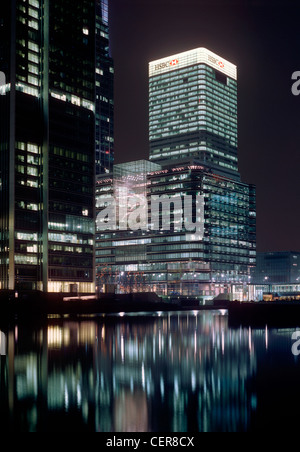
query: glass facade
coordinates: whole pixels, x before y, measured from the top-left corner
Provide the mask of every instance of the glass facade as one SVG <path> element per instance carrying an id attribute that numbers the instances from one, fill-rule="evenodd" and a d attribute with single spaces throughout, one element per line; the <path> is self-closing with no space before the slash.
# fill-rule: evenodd
<path id="1" fill-rule="evenodd" d="M 1 289 L 39 289 L 52 292 L 67 292 L 71 291 L 94 292 L 94 221 L 95 137 L 97 146 L 105 135 L 108 143 L 113 143 L 111 113 L 113 106 L 111 87 L 113 68 L 111 61 L 107 71 L 110 75 L 109 83 L 100 85 L 99 80 L 106 77 L 101 71 L 108 63 L 107 2 L 98 0 L 65 0 L 61 1 L 37 0 L 16 0 L 3 4 L 0 13 L 0 70 L 5 73 L 7 83 L 0 91 L 1 127 L 0 159 L 1 195 Z M 109 113 L 103 111 L 100 96 L 109 99 Z M 107 57 L 104 62 L 104 51 Z"/>
<path id="2" fill-rule="evenodd" d="M 300 252 L 267 252 L 265 253 L 257 253 L 257 263 L 256 267 L 252 272 L 252 278 L 254 284 L 274 285 L 275 284 L 279 285 L 300 284 Z"/>
<path id="3" fill-rule="evenodd" d="M 201 296 L 204 301 L 221 293 L 230 293 L 232 298 L 246 299 L 249 295 L 249 287 L 251 283 L 250 269 L 256 264 L 256 204 L 255 187 L 241 182 L 238 170 L 237 135 L 237 67 L 207 50 L 202 48 L 152 62 L 149 66 L 149 114 L 150 162 L 135 162 L 119 165 L 109 177 L 98 178 L 96 188 L 97 214 L 103 217 L 103 212 L 107 205 L 104 201 L 108 194 L 118 201 L 120 191 L 125 190 L 127 200 L 139 193 L 143 193 L 146 200 L 148 216 L 142 228 L 142 201 L 124 211 L 123 204 L 118 202 L 115 217 L 121 212 L 126 221 L 105 230 L 102 223 L 97 223 L 96 246 L 97 286 L 100 292 L 108 283 L 116 286 L 118 292 L 136 292 L 153 291 L 161 295 Z M 187 197 L 191 198 L 192 223 L 197 225 L 197 218 L 202 215 L 203 234 L 190 230 L 184 204 Z M 124 225 L 129 226 L 131 217 L 140 215 L 140 227 L 124 229 Z M 159 199 L 160 209 L 153 214 L 153 201 Z M 163 228 L 167 207 L 169 215 L 169 228 Z M 195 200 L 200 197 L 204 200 L 200 209 Z M 149 168 L 150 163 L 157 165 L 154 169 Z"/>
<path id="4" fill-rule="evenodd" d="M 109 173 L 112 169 L 114 158 L 114 64 L 109 52 L 109 39 L 108 16 L 108 0 L 97 0 L 96 3 L 96 174 Z"/>
<path id="5" fill-rule="evenodd" d="M 163 168 L 157 168 L 142 175 L 139 161 L 117 166 L 123 173 L 122 187 L 131 185 L 136 195 L 135 187 L 138 183 L 139 190 L 147 193 L 147 203 L 148 219 L 147 228 L 134 231 L 129 228 L 96 233 L 97 248 L 96 253 L 97 275 L 97 284 L 100 291 L 105 284 L 115 284 L 120 292 L 151 291 L 164 295 L 211 296 L 226 291 L 236 297 L 245 291 L 250 283 L 250 268 L 255 265 L 256 245 L 255 225 L 256 221 L 255 206 L 255 187 L 206 172 L 205 168 L 198 165 Z M 200 237 L 195 233 L 189 232 L 184 228 L 180 231 L 175 231 L 175 216 L 171 217 L 171 230 L 152 229 L 151 204 L 153 197 L 166 196 L 183 198 L 187 195 L 203 195 L 205 200 L 204 215 L 204 238 Z M 114 173 L 113 179 L 99 179 L 97 185 L 97 209 L 100 213 L 104 206 L 103 199 L 118 192 L 120 180 Z M 130 167 L 140 167 L 138 180 L 130 171 Z"/>
<path id="6" fill-rule="evenodd" d="M 202 164 L 221 174 L 239 180 L 237 148 L 237 86 L 235 66 L 217 57 L 220 64 L 210 63 L 211 52 L 201 49 L 196 50 L 150 63 L 149 70 L 149 120 L 150 160 L 163 164 L 172 160 L 179 160 L 186 157 L 196 159 Z M 206 63 L 202 53 L 209 59 Z M 227 71 L 227 65 L 232 70 Z"/>

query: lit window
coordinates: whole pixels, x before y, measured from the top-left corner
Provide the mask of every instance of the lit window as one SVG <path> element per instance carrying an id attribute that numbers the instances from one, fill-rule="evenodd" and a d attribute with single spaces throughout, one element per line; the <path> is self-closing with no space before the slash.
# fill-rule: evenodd
<path id="1" fill-rule="evenodd" d="M 29 40 L 28 45 L 29 50 L 31 50 L 37 53 L 39 52 L 39 46 L 35 43 L 31 41 L 30 42 Z"/>
<path id="2" fill-rule="evenodd" d="M 34 211 L 38 211 L 38 205 L 36 204 L 28 204 L 27 207 L 28 210 Z"/>
<path id="3" fill-rule="evenodd" d="M 34 17 L 32 18 L 38 19 L 39 17 L 38 11 L 31 8 L 29 8 L 28 12 L 29 16 Z"/>
<path id="4" fill-rule="evenodd" d="M 38 86 L 39 84 L 38 79 L 36 77 L 29 75 L 28 78 L 28 82 L 33 85 Z"/>
<path id="5" fill-rule="evenodd" d="M 26 185 L 29 187 L 34 188 L 38 188 L 38 182 L 36 181 L 28 180 Z"/>
<path id="6" fill-rule="evenodd" d="M 39 59 L 37 55 L 33 53 L 29 52 L 28 55 L 28 60 L 34 63 L 38 63 L 39 61 Z"/>
<path id="7" fill-rule="evenodd" d="M 38 157 L 28 154 L 27 157 L 27 163 L 31 164 L 32 165 L 37 165 L 38 163 Z"/>
<path id="8" fill-rule="evenodd" d="M 38 240 L 38 234 L 36 233 L 25 233 L 17 232 L 16 235 L 16 239 L 19 240 L 24 241 L 28 241 L 37 242 Z"/>
<path id="9" fill-rule="evenodd" d="M 15 263 L 18 264 L 33 265 L 37 265 L 37 256 L 19 255 L 15 255 Z"/>
<path id="10" fill-rule="evenodd" d="M 31 176 L 38 176 L 38 172 L 37 168 L 28 167 L 27 170 L 27 174 Z"/>
<path id="11" fill-rule="evenodd" d="M 27 246 L 27 252 L 30 253 L 37 253 L 38 251 L 38 246 L 36 245 L 30 245 L 32 246 Z"/>
<path id="12" fill-rule="evenodd" d="M 35 20 L 30 20 L 28 23 L 28 25 L 29 27 L 34 29 L 37 30 L 39 29 L 39 26 L 37 21 Z"/>
<path id="13" fill-rule="evenodd" d="M 39 74 L 38 67 L 31 64 L 29 64 L 28 67 L 28 71 L 33 74 L 37 75 Z"/>
<path id="14" fill-rule="evenodd" d="M 30 5 L 36 8 L 39 8 L 39 1 L 37 0 L 29 0 L 29 5 Z"/>
<path id="15" fill-rule="evenodd" d="M 28 144 L 27 150 L 29 151 L 27 152 L 35 153 L 37 154 L 39 150 L 38 145 L 30 144 Z"/>

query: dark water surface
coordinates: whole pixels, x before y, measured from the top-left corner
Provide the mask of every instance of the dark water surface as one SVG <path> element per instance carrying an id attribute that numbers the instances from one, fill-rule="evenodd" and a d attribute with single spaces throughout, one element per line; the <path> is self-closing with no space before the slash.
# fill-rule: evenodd
<path id="1" fill-rule="evenodd" d="M 300 360 L 292 354 L 292 335 L 296 329 L 230 329 L 226 311 L 191 312 L 182 313 L 156 313 L 152 315 L 125 315 L 88 317 L 75 319 L 54 317 L 38 324 L 18 323 L 6 329 L 1 326 L 0 339 L 1 360 L 0 375 L 0 431 L 145 432 L 196 432 L 277 430 L 297 428 L 300 405 Z"/>

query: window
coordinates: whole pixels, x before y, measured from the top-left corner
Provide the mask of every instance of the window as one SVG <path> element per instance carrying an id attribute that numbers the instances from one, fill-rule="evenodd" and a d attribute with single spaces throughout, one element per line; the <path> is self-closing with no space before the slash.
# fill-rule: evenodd
<path id="1" fill-rule="evenodd" d="M 31 50 L 34 52 L 38 53 L 39 51 L 39 46 L 35 43 L 33 41 L 29 41 L 28 43 L 28 47 L 30 51 Z"/>
<path id="2" fill-rule="evenodd" d="M 38 172 L 37 168 L 28 167 L 27 170 L 27 174 L 31 176 L 38 176 Z"/>
<path id="3" fill-rule="evenodd" d="M 36 8 L 39 8 L 39 1 L 37 0 L 29 0 L 29 5 L 30 5 Z"/>
<path id="4" fill-rule="evenodd" d="M 32 18 L 38 19 L 39 17 L 39 15 L 38 11 L 31 8 L 29 8 L 28 12 L 29 16 L 34 17 Z"/>
<path id="5" fill-rule="evenodd" d="M 39 151 L 38 145 L 30 144 L 28 144 L 27 150 L 29 151 L 27 152 L 36 153 L 36 155 Z"/>
<path id="6" fill-rule="evenodd" d="M 33 76 L 29 75 L 28 78 L 28 82 L 33 85 L 37 86 L 39 85 L 38 78 L 37 78 Z"/>
<path id="7" fill-rule="evenodd" d="M 38 21 L 34 20 L 30 20 L 28 23 L 28 25 L 29 27 L 34 29 L 37 30 L 39 29 Z"/>
<path id="8" fill-rule="evenodd" d="M 37 55 L 33 53 L 29 52 L 28 55 L 28 60 L 34 63 L 39 63 L 39 59 Z"/>
<path id="9" fill-rule="evenodd" d="M 31 64 L 29 64 L 28 67 L 28 71 L 33 74 L 38 75 L 39 73 L 38 67 Z"/>

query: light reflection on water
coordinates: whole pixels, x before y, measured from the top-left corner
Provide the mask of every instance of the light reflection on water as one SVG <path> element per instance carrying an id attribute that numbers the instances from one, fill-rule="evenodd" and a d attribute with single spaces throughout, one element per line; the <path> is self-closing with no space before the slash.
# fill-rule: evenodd
<path id="1" fill-rule="evenodd" d="M 273 373 L 285 366 L 287 382 L 300 376 L 299 362 L 291 354 L 291 337 L 293 330 L 252 330 L 247 328 L 229 329 L 226 311 L 193 311 L 186 313 L 157 313 L 152 316 L 114 316 L 83 318 L 77 320 L 52 318 L 45 324 L 38 326 L 20 324 L 0 333 L 5 344 L 7 356 L 2 356 L 0 369 L 1 423 L 2 428 L 18 431 L 82 431 L 127 432 L 247 431 L 266 425 L 264 398 L 271 397 Z M 274 422 L 273 415 L 269 413 L 270 423 Z"/>

